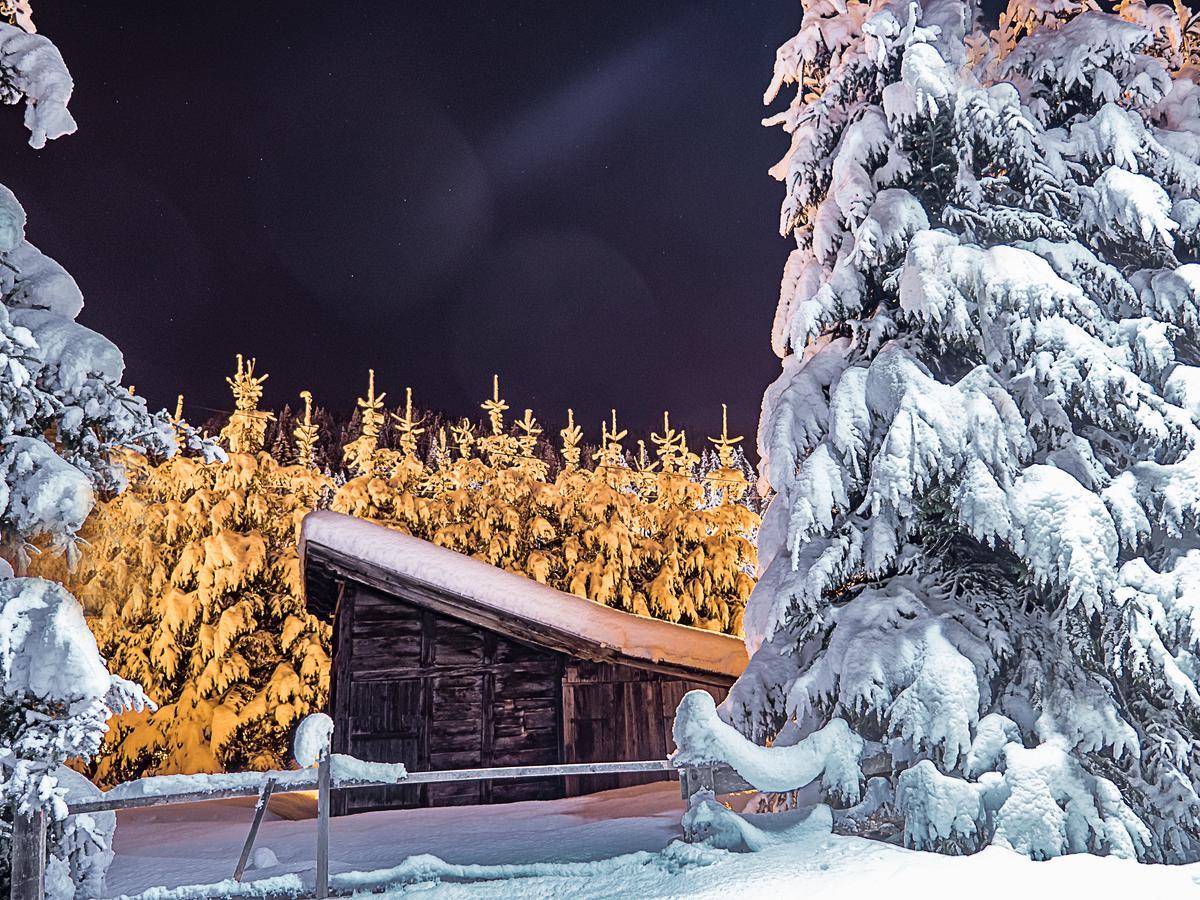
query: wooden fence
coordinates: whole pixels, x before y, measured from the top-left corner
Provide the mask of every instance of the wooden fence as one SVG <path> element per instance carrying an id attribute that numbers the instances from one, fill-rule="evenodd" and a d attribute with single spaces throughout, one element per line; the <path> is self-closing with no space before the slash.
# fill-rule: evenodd
<path id="1" fill-rule="evenodd" d="M 270 797 L 275 793 L 317 790 L 318 798 L 315 898 L 329 898 L 329 803 L 330 791 L 401 784 L 425 784 L 485 780 L 651 772 L 679 772 L 682 798 L 687 799 L 698 790 L 709 789 L 721 794 L 750 788 L 729 766 L 713 765 L 676 769 L 669 760 L 581 763 L 449 770 L 400 773 L 392 780 L 369 780 L 353 777 L 334 778 L 331 755 L 324 752 L 316 769 L 282 772 L 244 773 L 246 783 L 205 790 L 190 788 L 170 790 L 157 787 L 170 784 L 172 776 L 144 779 L 119 785 L 103 797 L 67 803 L 69 815 L 234 798 L 258 797 L 249 834 L 232 874 L 236 881 L 242 877 Z M 41 811 L 32 816 L 18 816 L 14 824 L 12 848 L 12 875 L 11 900 L 44 900 L 46 849 L 46 816 Z"/>

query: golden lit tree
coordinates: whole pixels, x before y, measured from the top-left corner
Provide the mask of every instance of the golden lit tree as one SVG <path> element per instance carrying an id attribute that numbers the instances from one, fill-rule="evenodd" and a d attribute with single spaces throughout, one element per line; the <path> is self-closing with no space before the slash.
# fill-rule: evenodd
<path id="1" fill-rule="evenodd" d="M 380 430 L 385 418 L 383 414 L 385 394 L 375 394 L 375 370 L 370 368 L 367 397 L 357 399 L 357 403 L 361 418 L 361 432 L 359 437 L 344 448 L 343 461 L 348 471 L 355 475 L 365 475 L 374 472 L 378 447 Z"/>
<path id="2" fill-rule="evenodd" d="M 698 457 L 688 447 L 686 433 L 670 425 L 669 415 L 664 415 L 663 433 L 653 435 L 657 458 L 649 460 L 642 442 L 635 468 L 630 469 L 622 443 L 629 433 L 617 425 L 616 410 L 602 426 L 600 446 L 592 456 L 596 469 L 580 469 L 582 433 L 569 410 L 567 427 L 561 431 L 563 465 L 553 481 L 548 481 L 546 464 L 537 454 L 542 429 L 529 410 L 514 424 L 516 435 L 505 432 L 503 414 L 509 408 L 494 378 L 491 398 L 483 403 L 490 432 L 476 442 L 466 420 L 452 429 L 460 455 L 429 472 L 418 464 L 397 464 L 386 473 L 355 476 L 336 490 L 333 509 L 371 519 L 577 595 L 632 612 L 717 630 L 738 631 L 745 599 L 753 584 L 755 513 L 736 501 L 746 489 L 746 477 L 737 469 L 741 491 L 724 491 L 720 502 L 710 502 L 706 487 L 714 480 L 734 477 L 722 471 L 701 482 L 694 477 Z M 729 459 L 740 438 L 730 438 L 725 423 L 718 445 Z M 408 403 L 400 427 L 416 421 Z"/>
<path id="3" fill-rule="evenodd" d="M 403 454 L 412 457 L 417 456 L 417 442 L 426 429 L 419 426 L 423 418 L 414 415 L 412 400 L 412 390 L 410 386 L 405 392 L 405 409 L 403 414 L 393 413 L 392 418 L 398 427 L 400 434 L 398 443 Z"/>
<path id="4" fill-rule="evenodd" d="M 227 462 L 208 463 L 180 455 L 156 467 L 130 455 L 130 490 L 97 508 L 83 532 L 90 545 L 78 570 L 66 578 L 84 603 L 99 646 L 115 672 L 140 682 L 160 707 L 155 713 L 128 714 L 115 720 L 94 774 L 104 784 L 148 774 L 282 767 L 287 764 L 287 733 L 301 717 L 325 704 L 328 672 L 328 626 L 306 613 L 296 548 L 299 522 L 327 480 L 319 473 L 301 466 L 279 467 L 268 453 L 230 452 Z M 252 369 L 239 369 L 244 380 L 230 379 L 235 388 L 253 378 Z M 247 430 L 230 442 L 247 447 Z"/>
<path id="5" fill-rule="evenodd" d="M 582 439 L 582 429 L 574 422 L 574 410 L 569 408 L 567 426 L 559 432 L 562 441 L 561 453 L 565 470 L 575 470 L 580 466 L 581 458 L 581 452 L 580 443 Z"/>
<path id="6" fill-rule="evenodd" d="M 297 465 L 310 469 L 315 467 L 315 451 L 319 436 L 319 428 L 312 420 L 312 393 L 306 390 L 301 392 L 300 396 L 304 403 L 304 413 L 302 421 L 296 428 L 293 433 L 296 443 L 296 453 Z"/>
<path id="7" fill-rule="evenodd" d="M 502 466 L 511 465 L 520 451 L 517 439 L 505 432 L 504 423 L 504 412 L 510 408 L 507 402 L 500 396 L 498 375 L 493 375 L 493 396 L 481 404 L 481 408 L 487 413 L 490 432 L 477 440 L 477 447 L 486 460 L 493 466 Z"/>
<path id="8" fill-rule="evenodd" d="M 220 432 L 220 437 L 233 453 L 255 453 L 262 449 L 268 423 L 274 419 L 273 414 L 257 409 L 263 393 L 262 385 L 267 379 L 268 375 L 254 376 L 255 361 L 252 357 L 246 364 L 241 353 L 236 356 L 237 368 L 234 376 L 226 379 L 232 391 L 236 408 L 226 427 Z"/>
<path id="9" fill-rule="evenodd" d="M 717 465 L 705 474 L 704 478 L 710 489 L 710 494 L 719 499 L 721 503 L 735 503 L 745 496 L 749 487 L 749 482 L 737 458 L 738 445 L 744 440 L 743 436 L 730 437 L 728 430 L 728 418 L 727 405 L 722 403 L 722 432 L 719 438 L 710 437 L 708 440 L 714 445 Z"/>

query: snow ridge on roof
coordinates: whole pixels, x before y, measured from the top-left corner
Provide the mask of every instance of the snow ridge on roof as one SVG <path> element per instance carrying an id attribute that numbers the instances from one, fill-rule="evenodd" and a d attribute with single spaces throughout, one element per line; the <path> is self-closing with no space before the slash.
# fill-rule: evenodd
<path id="1" fill-rule="evenodd" d="M 302 524 L 300 553 L 303 560 L 310 543 L 468 599 L 478 605 L 583 638 L 626 657 L 737 677 L 743 672 L 748 658 L 743 640 L 737 637 L 630 614 L 550 587 L 476 559 L 368 521 L 326 510 L 315 511 L 306 516 Z"/>

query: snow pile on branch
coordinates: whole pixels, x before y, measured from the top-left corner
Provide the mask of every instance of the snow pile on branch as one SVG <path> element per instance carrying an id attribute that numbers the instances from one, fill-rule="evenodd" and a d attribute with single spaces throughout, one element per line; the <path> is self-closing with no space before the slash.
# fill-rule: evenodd
<path id="1" fill-rule="evenodd" d="M 86 625 L 81 609 L 60 586 L 40 579 L 10 578 L 0 582 L 0 682 L 4 693 L 16 697 L 30 694 L 39 698 L 71 704 L 104 701 L 112 680 L 99 657 L 94 638 Z"/>
<path id="2" fill-rule="evenodd" d="M 785 84 L 800 85 L 787 109 L 766 120 L 791 134 L 791 147 L 772 173 L 786 185 L 780 229 L 797 242 L 784 271 L 771 341 L 782 370 L 765 394 L 759 432 L 761 483 L 777 492 L 760 530 L 760 578 L 746 611 L 747 644 L 755 654 L 721 710 L 725 720 L 760 743 L 806 741 L 837 726 L 892 763 L 891 787 L 911 845 L 961 852 L 997 842 L 1038 858 L 1081 851 L 1176 862 L 1200 858 L 1200 619 L 1194 612 L 1200 573 L 1200 142 L 1197 43 L 1185 36 L 1186 7 L 1120 5 L 1120 15 L 1100 14 L 1090 2 L 1013 0 L 994 34 L 979 30 L 974 7 L 960 0 L 806 3 L 799 34 L 779 51 L 768 100 Z"/>
<path id="3" fill-rule="evenodd" d="M 1003 745 L 1002 756 L 991 763 L 997 770 L 983 772 L 977 782 L 942 774 L 929 759 L 920 762 L 899 775 L 896 801 L 906 811 L 905 840 L 915 846 L 976 850 L 989 841 L 1036 859 L 1047 859 L 1067 853 L 1087 852 L 1133 859 L 1145 852 L 1151 837 L 1148 828 L 1121 798 L 1112 783 L 1089 774 L 1061 747 L 1047 743 L 1031 749 L 1014 741 Z M 1004 720 L 1015 736 L 1017 726 Z M 981 737 L 987 741 L 986 728 L 981 730 Z"/>
<path id="4" fill-rule="evenodd" d="M 862 776 L 859 764 L 864 742 L 849 730 L 845 722 L 836 719 L 795 745 L 767 748 L 754 744 L 718 717 L 713 697 L 706 691 L 694 690 L 687 693 L 678 707 L 673 727 L 673 736 L 677 749 L 671 759 L 676 767 L 717 763 L 728 764 L 750 784 L 762 791 L 785 792 L 804 787 L 820 778 L 827 793 L 853 800 L 859 799 Z"/>
<path id="5" fill-rule="evenodd" d="M 24 98 L 26 102 L 25 123 L 30 132 L 29 145 L 36 149 L 44 148 L 46 141 L 74 133 L 77 126 L 67 107 L 74 84 L 60 53 L 53 43 L 44 37 L 29 33 L 20 28 L 0 22 L 0 69 L 4 74 L 3 85 L 0 89 L 0 100 L 11 105 Z"/>

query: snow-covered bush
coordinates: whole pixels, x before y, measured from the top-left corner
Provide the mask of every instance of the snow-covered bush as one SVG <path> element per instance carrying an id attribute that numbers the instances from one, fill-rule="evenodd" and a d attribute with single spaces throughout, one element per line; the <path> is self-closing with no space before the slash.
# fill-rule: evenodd
<path id="1" fill-rule="evenodd" d="M 721 710 L 727 720 L 754 740 L 790 742 L 844 721 L 872 756 L 885 754 L 909 844 L 962 853 L 995 842 L 1039 858 L 1081 851 L 1172 861 L 1200 859 L 1200 535 L 1200 104 L 1195 73 L 1166 6 L 1148 16 L 1126 3 L 1121 17 L 1088 10 L 1090 3 L 1016 1 L 994 36 L 979 28 L 975 5 L 956 0 L 835 2 L 806 2 L 800 33 L 779 50 L 768 100 L 785 84 L 799 85 L 789 109 L 767 120 L 791 133 L 791 149 L 773 172 L 787 186 L 780 226 L 798 243 L 786 265 L 772 338 L 783 372 L 766 392 L 759 434 L 762 481 L 778 492 L 759 532 L 761 574 L 744 620 L 753 659 Z"/>
<path id="2" fill-rule="evenodd" d="M 0 578 L 0 802 L 7 816 L 41 806 L 59 826 L 53 830 L 48 885 L 53 896 L 95 896 L 109 859 L 105 824 L 95 817 L 64 823 L 66 793 L 73 780 L 59 769 L 67 759 L 89 757 L 99 746 L 110 714 L 147 704 L 139 687 L 109 674 L 76 600 L 60 586 L 42 579 L 14 577 L 13 567 L 22 568 L 34 543 L 74 555 L 76 535 L 95 497 L 123 487 L 122 469 L 111 457 L 117 447 L 135 447 L 154 456 L 174 453 L 175 439 L 165 415 L 149 416 L 144 403 L 120 385 L 123 364 L 120 352 L 108 340 L 73 321 L 84 304 L 79 289 L 67 272 L 25 239 L 25 212 L 9 190 L 0 189 L 0 547 L 6 558 Z M 31 145 L 36 148 L 76 129 L 66 106 L 73 84 L 59 53 L 48 39 L 0 22 L 0 99 L 10 104 L 24 100 Z M 7 892 L 8 847 L 0 846 L 3 863 L 0 891 Z M 28 4 L 20 4 L 19 21 L 28 26 Z M 9 824 L 0 829 L 6 845 Z M 81 883 L 71 887 L 72 871 Z"/>

